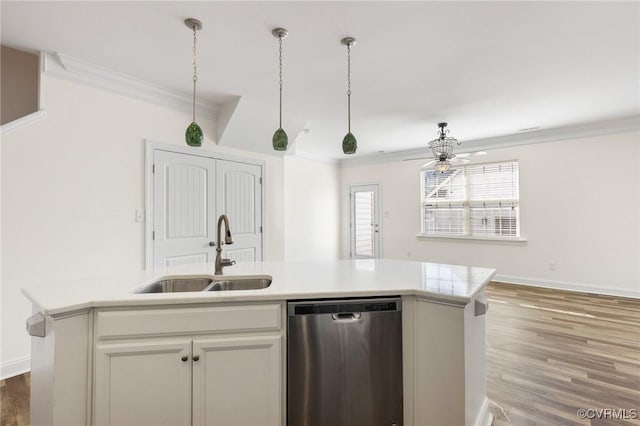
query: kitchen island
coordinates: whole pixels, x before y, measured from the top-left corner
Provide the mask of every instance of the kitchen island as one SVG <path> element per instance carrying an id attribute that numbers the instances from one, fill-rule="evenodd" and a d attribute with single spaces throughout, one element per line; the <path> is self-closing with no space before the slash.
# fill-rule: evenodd
<path id="1" fill-rule="evenodd" d="M 264 289 L 140 294 L 136 292 L 168 277 L 201 277 L 216 280 L 213 264 L 185 265 L 155 272 L 141 271 L 118 276 L 22 290 L 33 304 L 35 335 L 32 339 L 32 424 L 189 424 L 286 425 L 286 301 L 312 299 L 393 296 L 402 297 L 403 425 L 487 425 L 492 422 L 486 397 L 484 355 L 486 301 L 483 289 L 496 272 L 492 269 L 395 260 L 364 260 L 307 262 L 264 262 L 239 264 L 225 269 L 225 277 L 269 277 L 272 285 Z M 38 328 L 38 317 L 43 318 L 44 329 Z"/>

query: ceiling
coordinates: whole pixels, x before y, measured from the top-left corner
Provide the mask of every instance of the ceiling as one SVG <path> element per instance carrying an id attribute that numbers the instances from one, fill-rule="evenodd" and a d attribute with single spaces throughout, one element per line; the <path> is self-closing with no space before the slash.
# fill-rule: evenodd
<path id="1" fill-rule="evenodd" d="M 58 52 L 186 93 L 191 92 L 191 33 L 182 22 L 187 17 L 199 18 L 205 27 L 198 34 L 199 98 L 218 104 L 239 102 L 220 143 L 270 153 L 271 136 L 277 127 L 277 41 L 271 35 L 271 29 L 280 25 L 290 31 L 284 43 L 284 127 L 291 141 L 298 135 L 296 150 L 327 158 L 342 159 L 341 142 L 346 130 L 346 50 L 339 40 L 348 35 L 359 40 L 352 50 L 352 130 L 358 140 L 358 156 L 384 151 L 398 151 L 422 147 L 436 135 L 438 121 L 448 121 L 452 136 L 470 143 L 464 148 L 473 150 L 473 140 L 515 134 L 528 127 L 545 129 L 636 116 L 640 108 L 640 2 L 312 2 L 54 2 L 1 1 L 2 43 L 15 48 Z"/>

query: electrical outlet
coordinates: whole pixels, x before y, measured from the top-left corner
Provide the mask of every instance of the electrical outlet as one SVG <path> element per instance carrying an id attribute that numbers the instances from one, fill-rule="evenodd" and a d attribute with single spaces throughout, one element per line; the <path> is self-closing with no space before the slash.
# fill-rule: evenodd
<path id="1" fill-rule="evenodd" d="M 557 266 L 556 262 L 552 261 L 550 261 L 549 264 L 549 270 L 552 271 L 556 271 Z"/>

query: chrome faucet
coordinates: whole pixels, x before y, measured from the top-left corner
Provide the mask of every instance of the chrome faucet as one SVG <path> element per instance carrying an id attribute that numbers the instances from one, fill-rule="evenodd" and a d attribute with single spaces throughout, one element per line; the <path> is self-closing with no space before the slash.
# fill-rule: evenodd
<path id="1" fill-rule="evenodd" d="M 224 244 L 233 244 L 233 242 L 229 228 L 229 222 L 227 216 L 223 214 L 219 217 L 217 225 L 216 249 L 215 270 L 215 275 L 222 275 L 223 273 L 222 268 L 226 266 L 230 266 L 236 263 L 233 260 L 221 257 L 222 248 L 221 235 L 221 228 L 223 221 L 225 226 L 225 231 Z"/>

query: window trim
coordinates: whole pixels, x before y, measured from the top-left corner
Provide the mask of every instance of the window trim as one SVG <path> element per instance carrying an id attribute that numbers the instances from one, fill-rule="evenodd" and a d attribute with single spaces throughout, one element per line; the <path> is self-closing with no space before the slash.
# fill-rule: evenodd
<path id="1" fill-rule="evenodd" d="M 421 216 L 421 231 L 416 236 L 417 239 L 424 240 L 444 240 L 442 241 L 460 240 L 480 241 L 491 242 L 524 243 L 528 242 L 527 238 L 523 237 L 521 224 L 522 220 L 519 211 L 518 218 L 518 226 L 519 236 L 486 236 L 466 234 L 448 234 L 444 233 L 436 234 L 428 234 L 424 233 L 425 219 L 425 206 L 426 202 L 424 198 L 425 185 L 425 181 L 423 173 L 431 170 L 432 165 L 420 167 L 420 186 L 421 192 L 420 196 Z M 519 159 L 505 159 L 486 162 L 473 162 L 460 165 L 457 168 L 462 168 L 497 164 L 510 163 L 514 162 L 518 164 L 518 192 L 520 192 L 520 164 Z M 465 228 L 469 225 L 466 221 L 469 207 L 473 201 L 466 199 L 459 201 L 453 201 L 453 203 L 459 203 L 463 205 L 465 209 Z M 519 196 L 517 203 L 520 208 L 521 200 Z"/>
<path id="2" fill-rule="evenodd" d="M 472 240 L 479 241 L 496 242 L 519 243 L 524 243 L 528 242 L 528 239 L 522 236 L 518 237 L 497 237 L 475 236 L 470 235 L 444 234 L 433 235 L 429 234 L 417 233 L 416 238 L 423 240 Z"/>

